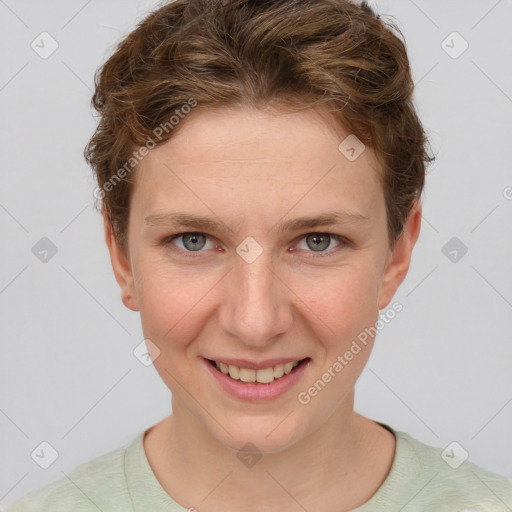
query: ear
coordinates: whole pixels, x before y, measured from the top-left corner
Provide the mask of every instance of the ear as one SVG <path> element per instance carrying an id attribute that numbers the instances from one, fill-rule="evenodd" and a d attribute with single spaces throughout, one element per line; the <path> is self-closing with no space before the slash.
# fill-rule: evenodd
<path id="1" fill-rule="evenodd" d="M 420 202 L 415 202 L 409 214 L 403 230 L 396 242 L 394 248 L 390 251 L 387 262 L 381 285 L 381 292 L 379 298 L 379 310 L 388 306 L 396 291 L 405 278 L 407 274 L 409 267 L 413 248 L 419 236 L 421 224 L 422 208 Z"/>
<path id="2" fill-rule="evenodd" d="M 115 237 L 113 229 L 111 224 L 105 212 L 103 217 L 105 240 L 109 250 L 111 262 L 116 280 L 121 289 L 121 297 L 124 305 L 128 308 L 134 311 L 139 311 L 136 296 L 133 276 L 130 261 L 128 257 L 120 247 Z"/>

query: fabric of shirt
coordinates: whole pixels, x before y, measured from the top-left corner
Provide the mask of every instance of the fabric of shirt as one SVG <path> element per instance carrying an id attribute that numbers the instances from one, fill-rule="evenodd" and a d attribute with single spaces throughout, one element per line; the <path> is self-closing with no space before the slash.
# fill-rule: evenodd
<path id="1" fill-rule="evenodd" d="M 407 434 L 380 423 L 396 436 L 395 456 L 389 473 L 381 486 L 367 502 L 357 508 L 352 512 L 512 512 L 512 480 L 487 471 L 467 460 L 459 459 L 456 454 L 463 452 L 455 445 L 446 450 L 426 445 Z M 144 429 L 128 444 L 81 464 L 70 473 L 69 478 L 64 477 L 28 494 L 8 507 L 6 512 L 183 512 L 201 509 L 200 496 L 195 503 L 178 504 L 165 491 L 154 474 L 146 456 L 143 444 Z M 294 502 L 289 509 L 298 510 L 298 505 Z M 263 498 L 260 510 L 265 510 Z"/>

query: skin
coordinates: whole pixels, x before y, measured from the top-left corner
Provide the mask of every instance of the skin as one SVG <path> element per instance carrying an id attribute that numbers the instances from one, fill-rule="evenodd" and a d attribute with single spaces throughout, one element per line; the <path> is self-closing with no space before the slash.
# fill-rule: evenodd
<path id="1" fill-rule="evenodd" d="M 388 305 L 408 271 L 412 250 L 420 232 L 421 204 L 415 203 L 402 234 L 391 251 L 388 241 L 385 204 L 375 155 L 369 147 L 354 161 L 349 161 L 337 148 L 348 134 L 323 110 L 309 109 L 294 113 L 228 108 L 191 112 L 173 138 L 149 152 L 137 170 L 130 212 L 127 254 L 120 249 L 104 215 L 105 237 L 124 305 L 140 313 L 144 335 L 161 350 L 153 364 L 172 394 L 172 414 L 147 431 L 143 443 L 151 467 L 165 491 L 182 506 L 204 511 L 261 510 L 263 498 L 266 511 L 299 510 L 333 511 L 351 510 L 367 501 L 385 480 L 393 460 L 396 440 L 390 432 L 354 411 L 354 386 L 370 355 L 373 339 L 306 406 L 297 401 L 298 392 L 307 390 L 349 347 L 358 334 L 378 320 L 379 311 Z M 206 370 L 202 357 L 219 359 L 225 356 L 259 361 L 275 357 L 312 358 L 299 383 L 283 396 L 265 403 L 248 403 L 226 394 Z M 366 220 L 281 233 L 273 229 L 277 222 L 338 210 L 348 210 L 365 215 Z M 232 229 L 225 233 L 169 225 L 147 226 L 144 217 L 173 210 L 207 216 Z M 235 250 L 248 235 L 256 239 L 264 252 L 249 264 Z M 249 441 L 257 446 L 263 457 L 250 469 L 242 464 L 236 454 Z M 160 242 L 171 235 L 199 231 L 209 236 L 198 240 L 199 253 L 181 237 L 165 246 Z M 307 234 L 329 233 L 345 237 L 350 243 L 326 238 L 319 249 Z"/>

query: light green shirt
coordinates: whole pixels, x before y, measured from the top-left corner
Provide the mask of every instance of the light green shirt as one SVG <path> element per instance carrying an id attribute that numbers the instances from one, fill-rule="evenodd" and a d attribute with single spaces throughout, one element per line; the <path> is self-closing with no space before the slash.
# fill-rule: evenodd
<path id="1" fill-rule="evenodd" d="M 454 457 L 454 452 L 450 450 L 442 455 L 443 450 L 426 445 L 406 434 L 383 424 L 396 436 L 396 448 L 394 460 L 389 474 L 379 489 L 366 503 L 354 510 L 354 512 L 500 512 L 512 511 L 512 480 L 486 471 L 466 460 L 460 465 L 461 460 Z M 192 507 L 201 508 L 199 503 L 177 504 L 164 490 L 153 473 L 146 456 L 143 445 L 143 430 L 130 443 L 80 465 L 71 472 L 68 478 L 64 477 L 40 489 L 33 491 L 10 506 L 6 512 L 186 512 Z M 298 509 L 296 503 L 292 503 L 290 509 Z M 261 510 L 265 509 L 263 500 Z"/>

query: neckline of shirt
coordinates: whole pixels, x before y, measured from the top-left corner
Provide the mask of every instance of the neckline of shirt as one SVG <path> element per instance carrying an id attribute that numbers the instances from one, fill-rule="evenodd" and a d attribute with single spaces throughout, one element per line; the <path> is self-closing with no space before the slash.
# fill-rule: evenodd
<path id="1" fill-rule="evenodd" d="M 127 486 L 133 502 L 134 510 L 164 510 L 170 512 L 187 512 L 195 505 L 190 503 L 189 508 L 177 503 L 164 489 L 153 472 L 146 455 L 143 444 L 143 438 L 149 428 L 141 431 L 125 450 L 124 468 Z M 368 501 L 356 508 L 353 512 L 370 512 L 376 505 L 380 507 L 391 506 L 395 503 L 396 497 L 400 495 L 400 488 L 407 484 L 404 479 L 411 480 L 414 473 L 411 469 L 415 466 L 412 460 L 414 455 L 408 447 L 409 437 L 406 433 L 398 431 L 383 423 L 376 422 L 392 433 L 396 439 L 394 458 L 389 472 L 382 484 Z"/>

